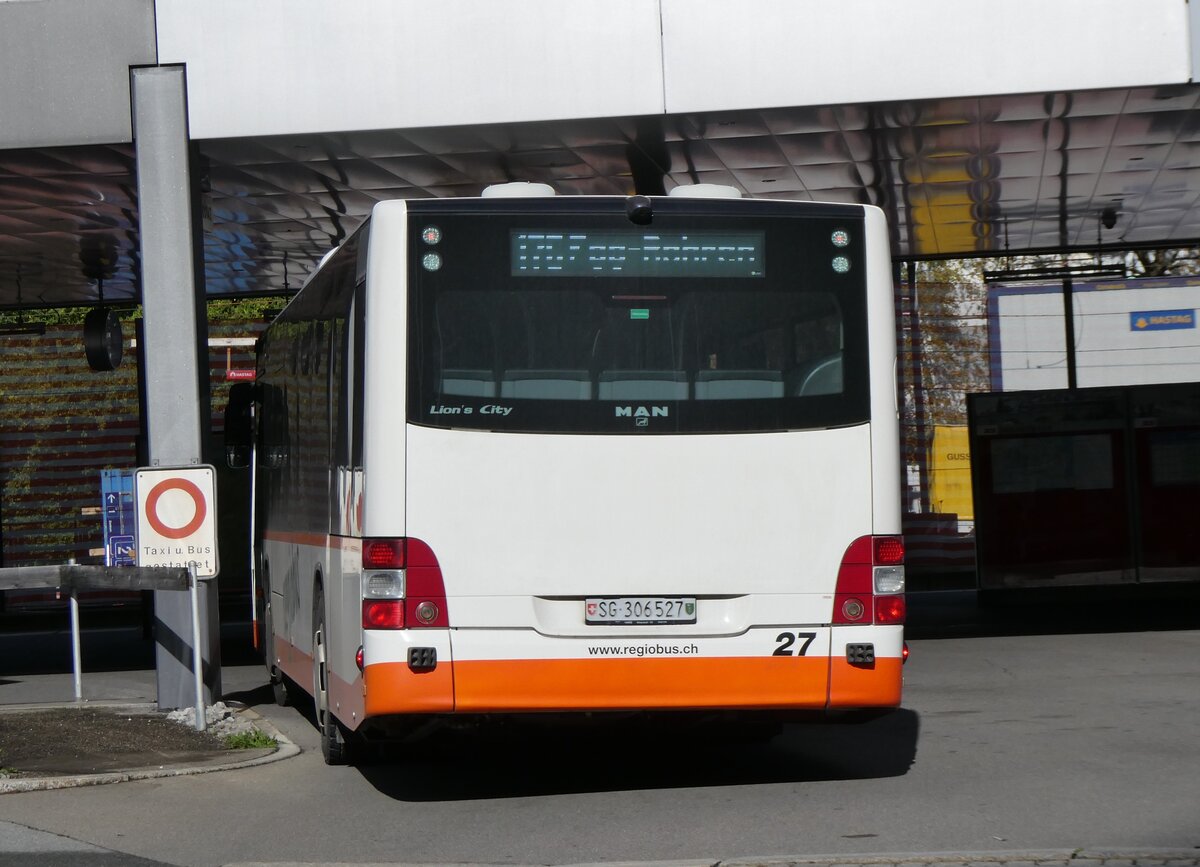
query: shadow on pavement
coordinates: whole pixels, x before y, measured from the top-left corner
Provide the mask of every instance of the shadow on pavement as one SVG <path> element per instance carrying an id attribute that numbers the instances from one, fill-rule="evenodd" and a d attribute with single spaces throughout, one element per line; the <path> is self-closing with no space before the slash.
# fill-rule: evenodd
<path id="1" fill-rule="evenodd" d="M 231 705 L 235 703 L 250 709 L 265 706 L 274 706 L 273 692 L 270 684 L 266 682 L 266 676 L 265 671 L 263 675 L 264 683 L 260 686 L 247 690 L 226 692 L 222 700 Z"/>
<path id="2" fill-rule="evenodd" d="M 54 674 L 72 671 L 70 628 L 65 616 L 26 618 L 10 614 L 3 617 L 3 627 L 0 631 L 0 676 Z M 111 672 L 152 670 L 155 666 L 155 641 L 145 635 L 137 614 L 123 616 L 118 612 L 84 612 L 81 624 L 81 664 L 84 672 Z M 249 622 L 221 621 L 221 661 L 224 666 L 255 664 L 261 660 L 252 647 Z"/>
<path id="3" fill-rule="evenodd" d="M 396 800 L 417 802 L 507 798 L 597 792 L 884 778 L 905 775 L 915 759 L 920 727 L 919 715 L 910 710 L 902 709 L 862 722 L 824 722 L 788 724 L 780 735 L 767 743 L 747 743 L 718 728 L 702 727 L 683 732 L 621 723 L 563 727 L 525 724 L 460 733 L 446 732 L 402 749 L 396 758 L 359 767 L 361 774 L 381 793 Z"/>

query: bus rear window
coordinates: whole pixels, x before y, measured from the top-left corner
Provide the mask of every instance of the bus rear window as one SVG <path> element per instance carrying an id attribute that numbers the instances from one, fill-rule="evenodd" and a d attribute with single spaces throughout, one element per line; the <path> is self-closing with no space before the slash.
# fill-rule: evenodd
<path id="1" fill-rule="evenodd" d="M 728 230 L 660 231 L 642 254 L 639 236 L 628 229 L 550 232 L 488 222 L 472 229 L 469 215 L 442 220 L 436 270 L 414 257 L 410 333 L 409 420 L 424 425 L 523 432 L 655 434 L 767 431 L 838 426 L 866 421 L 869 411 L 863 276 L 835 273 L 822 249 L 823 267 L 803 267 L 807 221 L 785 221 L 792 235 L 764 223 Z M 472 240 L 458 249 L 450 242 L 459 233 Z M 726 246 L 729 258 L 717 258 Z"/>

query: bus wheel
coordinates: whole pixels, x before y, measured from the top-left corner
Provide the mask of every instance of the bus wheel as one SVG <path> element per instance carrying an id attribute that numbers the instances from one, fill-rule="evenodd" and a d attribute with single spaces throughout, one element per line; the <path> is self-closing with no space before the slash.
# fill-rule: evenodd
<path id="1" fill-rule="evenodd" d="M 286 707 L 293 704 L 293 700 L 291 688 L 288 684 L 285 676 L 280 673 L 273 673 L 270 680 L 275 704 L 282 707 Z"/>
<path id="2" fill-rule="evenodd" d="M 347 764 L 350 760 L 350 750 L 348 742 L 330 709 L 328 686 L 327 637 L 325 612 L 322 594 L 319 589 L 315 595 L 314 611 L 313 658 L 313 693 L 317 728 L 320 734 L 322 753 L 326 764 L 333 765 Z"/>

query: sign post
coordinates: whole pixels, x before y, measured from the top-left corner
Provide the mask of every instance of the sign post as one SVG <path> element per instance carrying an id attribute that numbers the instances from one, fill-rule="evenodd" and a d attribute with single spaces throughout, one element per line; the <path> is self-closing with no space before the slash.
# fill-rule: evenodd
<path id="1" fill-rule="evenodd" d="M 199 579 L 197 575 L 195 563 L 188 565 L 192 614 L 192 638 L 194 651 L 193 658 L 195 720 L 194 724 L 195 730 L 202 732 L 206 730 L 206 716 L 203 686 L 203 665 L 202 654 L 198 651 L 202 645 L 200 619 Z"/>
<path id="2" fill-rule="evenodd" d="M 192 663 L 195 692 L 196 729 L 204 732 L 206 724 L 203 685 L 203 660 L 200 615 L 200 580 L 215 578 L 219 572 L 217 537 L 215 469 L 210 465 L 191 465 L 180 467 L 139 468 L 134 475 L 137 522 L 137 562 L 140 567 L 172 567 L 188 569 L 190 578 Z"/>

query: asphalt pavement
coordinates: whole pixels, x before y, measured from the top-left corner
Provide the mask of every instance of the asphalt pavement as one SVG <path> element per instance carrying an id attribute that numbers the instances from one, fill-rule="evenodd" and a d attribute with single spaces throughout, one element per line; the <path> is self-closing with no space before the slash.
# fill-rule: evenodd
<path id="1" fill-rule="evenodd" d="M 299 754 L 300 748 L 249 707 L 239 711 L 279 739 L 280 751 L 252 755 L 198 753 L 164 766 L 158 753 L 130 759 L 125 768 L 97 774 L 59 772 L 0 780 L 0 865 L 108 867 L 165 864 L 14 822 L 5 821 L 5 799 L 22 797 L 21 791 L 102 784 L 157 777 L 200 774 L 282 760 Z M 734 867 L 798 865 L 929 865 L 935 867 L 982 865 L 1001 867 L 1200 867 L 1200 849 L 1146 849 L 1140 850 L 905 853 L 825 856 L 799 855 L 785 858 L 656 862 L 661 867 L 689 867 L 695 865 Z M 118 627 L 110 635 L 99 629 L 88 636 L 93 655 L 85 659 L 83 679 L 84 706 L 154 712 L 155 674 L 152 668 L 125 668 L 103 661 L 107 652 L 120 659 L 122 638 Z M 74 706 L 72 675 L 57 665 L 25 665 L 37 673 L 12 673 L 13 666 L 0 663 L 0 712 Z M 225 668 L 224 695 L 236 704 L 238 697 L 263 691 L 264 679 L 261 667 L 242 665 Z M 944 595 L 935 602 L 936 616 L 921 628 L 955 632 L 958 620 L 967 616 L 956 609 L 965 604 L 962 599 Z M 0 634 L 0 659 L 15 659 L 10 654 L 18 647 L 50 645 L 64 640 L 60 630 L 34 635 Z M 227 867 L 283 867 L 300 862 L 251 862 L 228 862 Z M 335 862 L 305 862 L 307 867 Z M 1200 828 L 1200 808 L 1197 804 L 1197 824 Z M 110 650 L 97 650 L 110 643 Z"/>

